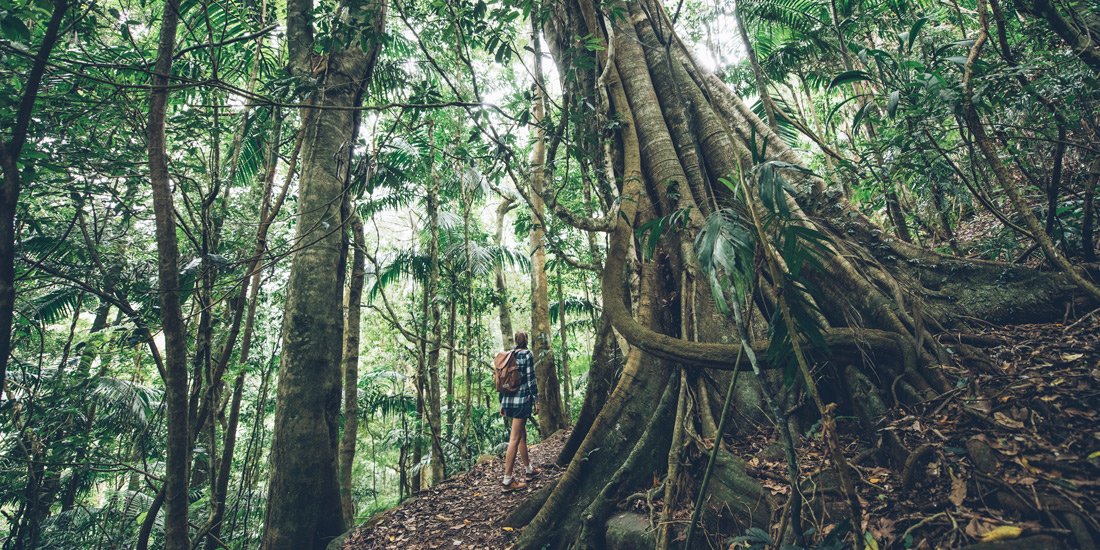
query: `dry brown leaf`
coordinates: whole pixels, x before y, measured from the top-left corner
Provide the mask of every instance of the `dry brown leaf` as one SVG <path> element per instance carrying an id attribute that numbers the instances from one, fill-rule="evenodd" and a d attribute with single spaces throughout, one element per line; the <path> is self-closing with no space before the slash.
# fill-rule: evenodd
<path id="1" fill-rule="evenodd" d="M 957 507 L 961 507 L 967 495 L 967 484 L 965 479 L 961 477 L 955 477 L 952 479 L 951 490 L 949 497 L 950 501 Z"/>
<path id="2" fill-rule="evenodd" d="M 973 517 L 964 528 L 964 533 L 973 538 L 977 538 L 983 534 L 991 531 L 993 527 L 992 524 L 975 517 Z"/>
<path id="3" fill-rule="evenodd" d="M 1000 412 L 995 412 L 993 415 L 994 419 L 997 423 L 1010 428 L 1017 429 L 1021 429 L 1025 426 L 1023 423 L 1012 418 Z"/>

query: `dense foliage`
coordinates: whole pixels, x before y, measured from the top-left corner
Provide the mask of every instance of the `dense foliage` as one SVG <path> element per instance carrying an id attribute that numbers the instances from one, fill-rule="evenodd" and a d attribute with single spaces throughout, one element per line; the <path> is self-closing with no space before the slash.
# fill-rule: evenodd
<path id="1" fill-rule="evenodd" d="M 381 56 L 364 94 L 359 130 L 351 150 L 344 201 L 363 223 L 363 240 L 344 239 L 366 259 L 356 388 L 358 425 L 350 491 L 360 521 L 430 484 L 433 460 L 454 475 L 506 442 L 491 379 L 492 354 L 509 344 L 509 330 L 526 330 L 540 314 L 550 320 L 549 346 L 568 419 L 579 415 L 602 305 L 599 275 L 607 248 L 602 216 L 618 211 L 615 177 L 588 153 L 610 144 L 620 121 L 601 119 L 595 108 L 531 61 L 543 47 L 530 31 L 548 20 L 550 8 L 527 1 L 390 1 Z M 132 0 L 6 0 L 0 7 L 0 124 L 12 243 L 0 247 L 13 263 L 10 343 L 0 384 L 0 536 L 4 548 L 129 547 L 164 543 L 158 501 L 166 473 L 165 354 L 146 134 L 161 17 L 175 4 Z M 1100 34 L 1100 5 L 1084 1 L 748 0 L 668 3 L 682 35 L 827 184 L 832 200 L 848 199 L 899 238 L 951 255 L 1052 267 L 1096 261 L 1096 193 L 1100 176 L 1100 46 L 1074 40 Z M 190 513 L 194 545 L 255 548 L 261 536 L 290 258 L 310 242 L 296 240 L 298 171 L 308 108 L 323 95 L 315 81 L 287 71 L 286 2 L 183 0 L 168 95 L 167 148 L 179 251 L 180 298 L 188 343 L 188 404 L 191 434 Z M 694 249 L 719 302 L 738 303 L 753 293 L 755 228 L 742 210 L 725 209 L 708 219 Z M 316 4 L 314 70 L 325 70 L 326 53 L 367 41 L 349 2 Z M 795 318 L 781 325 L 811 341 L 821 338 L 797 275 L 823 237 L 794 227 L 784 254 Z M 784 174 L 797 167 L 763 162 L 741 174 L 720 175 L 732 192 L 772 193 L 769 228 L 783 225 Z M 681 222 L 673 214 L 639 230 L 638 247 L 649 248 Z M 778 333 L 772 354 L 788 362 L 788 384 L 798 367 L 789 335 Z M 532 271 L 543 271 L 550 286 L 546 311 L 532 301 Z M 570 47 L 591 53 L 607 46 L 579 35 Z M 537 169 L 547 175 L 544 193 L 532 193 L 528 178 Z M 549 153 L 532 168 L 531 151 L 540 140 Z M 1053 247 L 1044 247 L 1028 217 L 1036 219 Z M 531 263 L 541 239 L 544 230 L 545 263 Z"/>

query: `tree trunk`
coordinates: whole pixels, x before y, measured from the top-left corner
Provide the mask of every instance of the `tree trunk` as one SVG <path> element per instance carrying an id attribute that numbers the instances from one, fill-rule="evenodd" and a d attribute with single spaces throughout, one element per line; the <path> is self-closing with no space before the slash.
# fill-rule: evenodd
<path id="1" fill-rule="evenodd" d="M 152 83 L 147 131 L 150 178 L 152 188 L 158 253 L 158 277 L 162 327 L 165 340 L 165 399 L 167 406 L 167 454 L 164 491 L 166 507 L 165 528 L 165 546 L 168 550 L 189 548 L 188 517 L 189 499 L 188 490 L 190 451 L 189 410 L 187 392 L 187 338 L 180 306 L 179 261 L 172 187 L 169 178 L 165 133 L 168 93 L 179 15 L 179 0 L 167 0 L 162 17 L 157 57 Z"/>
<path id="2" fill-rule="evenodd" d="M 1082 218 L 1081 238 L 1083 251 L 1082 258 L 1087 262 L 1096 262 L 1096 245 L 1094 236 L 1095 224 L 1096 200 L 1095 200 L 1097 188 L 1100 184 L 1100 156 L 1092 163 L 1090 172 L 1087 176 L 1083 205 L 1084 212 Z"/>
<path id="3" fill-rule="evenodd" d="M 19 161 L 27 136 L 36 99 L 39 93 L 49 58 L 58 40 L 61 24 L 69 5 L 68 0 L 55 0 L 51 17 L 44 34 L 42 43 L 36 53 L 16 111 L 15 122 L 8 140 L 0 143 L 0 169 L 4 175 L 0 187 L 0 395 L 5 389 L 8 359 L 11 351 L 11 336 L 16 295 L 14 262 L 16 233 L 15 218 L 22 182 Z"/>
<path id="4" fill-rule="evenodd" d="M 558 311 L 559 333 L 561 356 L 561 372 L 560 376 L 562 381 L 563 397 L 563 405 L 568 420 L 571 409 L 570 405 L 571 395 L 571 375 L 569 369 L 569 363 L 567 329 L 567 318 L 565 308 L 566 301 L 563 286 L 562 276 L 559 268 L 556 279 L 556 283 L 558 298 Z"/>
<path id="5" fill-rule="evenodd" d="M 463 247 L 465 274 L 465 284 L 466 310 L 464 314 L 464 335 L 463 348 L 465 352 L 464 358 L 465 376 L 464 412 L 463 417 L 463 457 L 468 461 L 472 458 L 471 449 L 472 399 L 473 390 L 472 371 L 473 348 L 472 339 L 473 300 L 475 279 L 472 266 L 470 233 L 472 202 L 472 193 L 464 181 L 461 196 L 463 208 Z"/>
<path id="6" fill-rule="evenodd" d="M 619 501 L 669 473 L 668 453 L 676 428 L 715 433 L 714 409 L 705 384 L 688 407 L 683 424 L 673 425 L 680 383 L 675 367 L 730 370 L 741 347 L 732 321 L 717 313 L 710 288 L 694 258 L 692 242 L 715 205 L 732 205 L 737 198 L 717 182 L 717 177 L 746 173 L 754 164 L 753 148 L 767 138 L 766 159 L 798 164 L 800 159 L 716 77 L 702 73 L 676 35 L 662 4 L 652 0 L 598 6 L 589 0 L 571 0 L 553 4 L 546 30 L 565 88 L 584 98 L 576 83 L 599 82 L 618 123 L 616 180 L 621 182 L 621 200 L 602 276 L 605 318 L 630 345 L 621 375 L 578 444 L 571 438 L 561 456 L 569 464 L 517 541 L 520 548 L 602 546 L 605 523 Z M 1067 300 L 1083 300 L 1069 277 L 988 262 L 967 261 L 932 253 L 888 237 L 842 199 L 824 196 L 826 186 L 811 175 L 790 173 L 787 178 L 796 192 L 785 201 L 796 224 L 822 232 L 830 242 L 819 269 L 801 272 L 820 289 L 811 296 L 823 314 L 830 361 L 857 370 L 891 373 L 874 379 L 896 380 L 903 400 L 919 400 L 948 386 L 935 369 L 926 369 L 947 354 L 923 327 L 958 325 L 963 314 L 998 320 L 1060 316 Z M 735 458 L 725 455 L 708 488 L 724 487 L 723 498 L 741 530 L 751 525 L 768 525 L 776 504 Z M 632 247 L 637 227 L 679 211 L 687 211 L 682 229 L 667 231 L 645 262 Z M 572 43 L 580 35 L 612 42 L 606 50 L 578 52 Z M 629 308 L 624 299 L 624 282 L 636 274 L 640 281 L 637 304 Z M 849 396 L 832 396 L 843 411 L 858 400 Z M 781 293 L 760 298 L 770 307 L 784 303 Z M 760 351 L 755 356 L 761 369 L 775 368 Z M 755 198 L 744 207 L 749 213 L 764 208 Z M 569 65 L 576 55 L 592 56 L 585 64 Z M 671 198 L 667 189 L 675 185 L 681 191 Z M 757 238 L 761 251 L 774 246 Z M 861 319 L 861 328 L 847 326 L 855 318 Z M 699 479 L 690 475 L 664 483 Z M 817 382 L 806 378 L 808 392 Z M 610 18 L 602 10 L 621 13 Z"/>
<path id="7" fill-rule="evenodd" d="M 494 267 L 494 272 L 497 296 L 500 301 L 499 312 L 501 339 L 501 345 L 503 349 L 511 349 L 514 345 L 514 331 L 511 317 L 509 297 L 503 266 L 499 262 Z M 508 212 L 515 208 L 517 204 L 515 200 L 510 197 L 505 197 L 496 209 L 495 239 L 494 243 L 498 248 L 502 246 L 504 220 Z"/>
<path id="8" fill-rule="evenodd" d="M 530 162 L 530 189 L 531 204 L 534 210 L 533 223 L 530 233 L 532 317 L 530 331 L 530 347 L 535 359 L 536 380 L 539 390 L 539 434 L 544 438 L 568 426 L 568 419 L 561 402 L 560 391 L 551 343 L 552 337 L 549 315 L 549 296 L 545 249 L 546 229 L 542 222 L 546 219 L 546 211 L 542 198 L 545 185 L 546 139 L 544 125 L 545 109 L 545 92 L 542 80 L 541 55 L 538 32 L 536 28 L 532 33 L 534 49 L 534 71 L 536 82 L 533 88 L 533 101 L 531 110 L 534 138 Z"/>
<path id="9" fill-rule="evenodd" d="M 229 483 L 236 443 L 236 434 L 239 422 L 245 375 L 242 371 L 236 378 L 230 409 L 230 415 L 225 429 L 223 449 L 214 490 L 211 499 L 213 503 L 213 512 L 210 522 L 210 531 L 206 541 L 207 550 L 214 550 L 225 546 L 220 537 L 224 520 Z"/>
<path id="10" fill-rule="evenodd" d="M 1073 4 L 1069 3 L 1070 14 L 1068 18 L 1061 13 L 1055 3 L 1048 0 L 1031 0 L 1027 2 L 1021 2 L 1017 5 L 1025 5 L 1027 10 L 1035 16 L 1046 20 L 1054 32 L 1065 41 L 1065 42 L 1078 57 L 1095 72 L 1100 74 L 1100 47 L 1095 36 L 1090 36 L 1091 32 L 1089 28 L 1082 29 L 1078 27 L 1078 23 L 1083 20 L 1083 14 L 1074 12 Z"/>
<path id="11" fill-rule="evenodd" d="M 439 365 L 441 342 L 440 328 L 441 314 L 438 297 L 440 277 L 440 230 L 438 222 L 440 182 L 436 171 L 433 157 L 428 193 L 426 198 L 428 219 L 429 245 L 428 255 L 430 264 L 425 294 L 430 303 L 425 303 L 424 320 L 427 336 L 422 341 L 422 353 L 425 359 L 425 368 L 427 375 L 427 417 L 430 434 L 431 450 L 428 470 L 423 478 L 422 487 L 430 487 L 444 480 L 445 468 L 442 443 L 441 394 L 439 371 Z"/>
<path id="12" fill-rule="evenodd" d="M 311 0 L 290 0 L 287 9 L 287 41 L 292 71 L 302 78 L 318 78 L 321 90 L 312 100 L 317 109 L 305 117 L 295 245 L 284 310 L 282 359 L 277 389 L 277 403 L 270 456 L 271 466 L 262 548 L 273 550 L 282 548 L 321 549 L 345 530 L 337 476 L 338 421 L 341 398 L 341 352 L 343 344 L 343 321 L 341 311 L 345 262 L 345 197 L 350 174 L 352 154 L 360 118 L 358 109 L 379 53 L 385 4 L 352 2 L 344 8 L 369 18 L 369 51 L 362 51 L 357 44 L 320 58 L 314 55 Z"/>
<path id="13" fill-rule="evenodd" d="M 733 7 L 733 14 L 740 38 L 744 47 L 753 72 L 755 82 L 760 99 L 765 111 L 769 127 L 775 132 L 779 133 L 778 121 L 776 115 L 777 107 L 772 100 L 767 88 L 765 77 L 757 55 L 748 34 L 741 12 L 741 7 L 735 3 Z"/>
<path id="14" fill-rule="evenodd" d="M 449 300 L 448 323 L 448 331 L 447 336 L 448 346 L 446 366 L 447 408 L 447 432 L 449 435 L 453 434 L 454 420 L 454 406 L 455 400 L 454 379 L 456 360 L 456 333 L 457 311 L 457 300 Z M 455 277 L 452 276 L 450 282 L 451 290 L 455 289 L 457 285 Z"/>
<path id="15" fill-rule="evenodd" d="M 344 424 L 339 450 L 339 489 L 345 524 L 349 526 L 353 525 L 356 513 L 352 493 L 353 482 L 352 475 L 357 442 L 359 413 L 358 402 L 358 369 L 360 350 L 360 326 L 362 298 L 365 275 L 365 240 L 363 222 L 357 214 L 353 214 L 351 220 L 351 231 L 353 239 L 353 249 L 352 272 L 348 289 L 343 354 L 343 378 L 344 408 L 343 412 Z"/>

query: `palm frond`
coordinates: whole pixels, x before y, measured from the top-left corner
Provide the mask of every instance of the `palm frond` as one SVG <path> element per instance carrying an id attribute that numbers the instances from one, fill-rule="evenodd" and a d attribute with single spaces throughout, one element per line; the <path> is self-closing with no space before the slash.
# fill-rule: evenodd
<path id="1" fill-rule="evenodd" d="M 740 213 L 731 209 L 721 209 L 708 216 L 694 243 L 695 252 L 700 265 L 706 273 L 716 305 L 723 313 L 731 311 L 737 305 L 731 306 L 726 298 L 727 290 L 732 290 L 738 301 L 743 300 L 754 277 L 753 257 L 755 246 L 755 239 Z M 726 180 L 722 180 L 728 185 L 732 185 Z"/>
<path id="2" fill-rule="evenodd" d="M 429 272 L 431 259 L 427 256 L 408 251 L 402 251 L 380 267 L 378 272 L 373 275 L 375 280 L 368 294 L 368 300 L 374 300 L 380 292 L 396 282 L 406 277 L 410 277 L 417 281 L 425 281 Z"/>
<path id="3" fill-rule="evenodd" d="M 26 311 L 26 316 L 19 319 L 25 323 L 40 323 L 46 325 L 53 324 L 73 315 L 83 292 L 71 287 L 62 287 L 35 298 L 30 303 Z"/>
<path id="4" fill-rule="evenodd" d="M 93 391 L 93 396 L 105 406 L 101 409 L 107 411 L 105 420 L 114 422 L 129 423 L 137 427 L 146 427 L 154 409 L 160 404 L 161 392 L 156 389 L 125 380 L 111 377 L 100 377 Z"/>
<path id="5" fill-rule="evenodd" d="M 805 32 L 812 32 L 823 27 L 825 21 L 824 16 L 826 4 L 818 0 L 742 0 L 741 5 L 743 19 L 775 25 L 779 25 Z"/>
<path id="6" fill-rule="evenodd" d="M 549 311 L 551 323 L 557 323 L 558 319 L 559 313 L 563 311 L 568 315 L 580 315 L 589 319 L 599 314 L 601 306 L 589 300 L 575 297 L 568 297 L 563 300 L 552 302 L 549 307 Z"/>

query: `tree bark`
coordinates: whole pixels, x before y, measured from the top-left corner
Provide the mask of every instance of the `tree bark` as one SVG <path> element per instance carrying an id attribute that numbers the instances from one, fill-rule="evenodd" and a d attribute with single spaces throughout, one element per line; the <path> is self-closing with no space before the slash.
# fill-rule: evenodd
<path id="1" fill-rule="evenodd" d="M 442 337 L 440 333 L 441 313 L 438 297 L 441 268 L 440 248 L 439 205 L 440 181 L 435 169 L 434 156 L 426 200 L 428 217 L 429 245 L 428 255 L 430 266 L 425 294 L 430 303 L 425 303 L 424 322 L 427 327 L 427 337 L 422 340 L 422 348 L 427 376 L 427 401 L 426 406 L 431 447 L 428 470 L 422 481 L 422 487 L 430 487 L 442 481 L 445 477 L 445 465 L 442 447 L 441 391 L 439 372 L 440 353 Z"/>
<path id="2" fill-rule="evenodd" d="M 567 318 L 565 308 L 566 301 L 563 286 L 562 276 L 559 268 L 556 279 L 556 283 L 558 298 L 558 314 L 560 347 L 561 353 L 561 375 L 563 394 L 563 407 L 566 412 L 567 420 L 570 416 L 571 384 L 571 375 L 569 369 L 568 338 L 567 337 Z"/>
<path id="3" fill-rule="evenodd" d="M 736 4 L 733 7 L 733 13 L 740 38 L 744 47 L 752 69 L 758 93 L 766 115 L 769 127 L 775 132 L 779 132 L 778 122 L 776 114 L 777 108 L 768 91 L 765 76 L 743 20 L 740 6 Z"/>
<path id="4" fill-rule="evenodd" d="M 538 30 L 533 26 L 532 39 L 534 51 L 534 71 L 536 83 L 533 88 L 533 101 L 531 110 L 534 139 L 530 161 L 530 191 L 531 204 L 534 210 L 533 223 L 530 234 L 531 274 L 531 308 L 530 347 L 535 359 L 536 380 L 539 390 L 539 434 L 544 438 L 568 426 L 568 418 L 562 406 L 559 385 L 551 343 L 552 337 L 549 315 L 549 287 L 546 269 L 546 227 L 542 224 L 546 217 L 546 210 L 542 198 L 545 185 L 546 139 L 544 125 L 545 111 L 545 88 L 542 81 L 541 50 Z"/>
<path id="5" fill-rule="evenodd" d="M 230 408 L 230 415 L 225 430 L 222 456 L 217 472 L 217 478 L 214 491 L 211 497 L 213 504 L 213 512 L 210 522 L 210 531 L 206 541 L 207 550 L 214 550 L 225 546 L 220 538 L 225 514 L 229 482 L 236 442 L 236 434 L 239 423 L 241 405 L 245 376 L 243 372 L 236 377 Z"/>
<path id="6" fill-rule="evenodd" d="M 165 338 L 165 396 L 168 428 L 164 499 L 166 506 L 165 529 L 165 547 L 170 550 L 188 548 L 190 544 L 188 530 L 190 438 L 189 421 L 187 358 L 187 339 L 180 305 L 179 262 L 173 194 L 169 177 L 165 134 L 168 92 L 179 16 L 179 0 L 167 0 L 162 17 L 157 59 L 154 70 L 147 126 L 147 142 L 157 242 L 162 330 Z"/>
<path id="7" fill-rule="evenodd" d="M 1068 18 L 1060 13 L 1055 4 L 1049 0 L 1031 0 L 1024 3 L 1032 14 L 1047 21 L 1051 28 L 1071 49 L 1080 59 L 1094 71 L 1100 74 L 1100 46 L 1098 46 L 1096 36 L 1092 36 L 1088 29 L 1079 29 L 1076 22 L 1081 21 L 1080 14 L 1074 14 Z"/>
<path id="8" fill-rule="evenodd" d="M 353 481 L 352 476 L 357 440 L 359 415 L 358 400 L 358 368 L 360 352 L 360 326 L 362 298 L 365 275 L 365 240 L 363 222 L 357 214 L 353 214 L 351 221 L 351 233 L 353 238 L 352 271 L 348 289 L 343 352 L 343 389 L 344 397 L 343 417 L 344 421 L 339 450 L 339 487 L 345 526 L 353 525 L 356 513 L 352 493 Z"/>
<path id="9" fill-rule="evenodd" d="M 309 0 L 290 0 L 287 9 L 287 40 L 292 72 L 300 78 L 316 78 L 321 88 L 313 100 L 315 107 L 305 118 L 295 244 L 298 248 L 292 262 L 284 311 L 282 360 L 278 383 L 267 507 L 261 548 L 273 550 L 285 548 L 320 549 L 345 530 L 337 476 L 338 425 L 341 397 L 341 353 L 343 342 L 342 300 L 345 259 L 345 196 L 350 174 L 352 154 L 360 118 L 358 110 L 381 48 L 385 5 L 378 2 L 347 2 L 348 24 L 357 24 L 356 32 L 367 34 L 368 49 L 364 51 L 356 44 L 320 57 L 314 54 L 312 18 L 314 4 Z"/>
<path id="10" fill-rule="evenodd" d="M 503 349 L 511 349 L 514 345 L 514 332 L 511 315 L 508 290 L 504 274 L 503 266 L 499 263 L 493 267 L 498 300 L 500 300 L 499 315 L 501 338 L 501 345 Z M 516 201 L 510 197 L 505 197 L 496 209 L 495 244 L 498 248 L 502 246 L 502 242 L 504 221 L 507 213 L 516 207 Z"/>
<path id="11" fill-rule="evenodd" d="M 2 187 L 0 187 L 0 395 L 5 389 L 8 359 L 11 351 L 11 335 L 16 295 L 14 265 L 16 232 L 15 219 L 22 182 L 22 175 L 18 165 L 20 157 L 27 140 L 27 136 L 35 104 L 49 58 L 58 40 L 61 24 L 69 6 L 68 0 L 55 0 L 50 20 L 47 25 L 42 42 L 36 53 L 16 111 L 15 123 L 6 142 L 0 142 L 0 167 L 3 173 Z"/>

